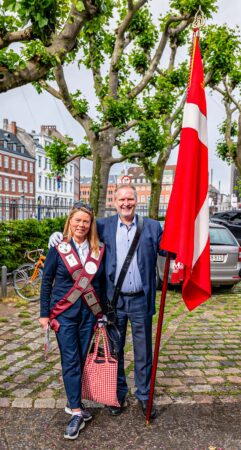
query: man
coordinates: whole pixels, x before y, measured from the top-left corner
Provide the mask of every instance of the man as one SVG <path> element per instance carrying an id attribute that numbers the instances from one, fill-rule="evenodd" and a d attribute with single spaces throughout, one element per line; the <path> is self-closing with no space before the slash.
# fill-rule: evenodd
<path id="1" fill-rule="evenodd" d="M 134 356 L 134 371 L 136 391 L 135 395 L 138 400 L 144 414 L 146 415 L 149 394 L 152 360 L 152 317 L 155 312 L 156 282 L 156 262 L 162 231 L 160 223 L 152 219 L 145 218 L 139 242 L 127 272 L 121 288 L 121 292 L 116 305 L 117 325 L 120 332 L 120 337 L 118 357 L 118 372 L 117 395 L 121 407 L 108 407 L 111 415 L 115 416 L 120 414 L 126 405 L 125 399 L 128 391 L 124 368 L 124 350 L 128 320 L 130 320 L 132 333 Z M 116 283 L 126 256 L 135 234 L 139 217 L 135 213 L 137 201 L 137 196 L 135 187 L 131 185 L 119 185 L 115 192 L 115 206 L 118 214 L 110 217 L 97 220 L 98 233 L 100 238 L 106 245 L 105 267 L 106 277 L 106 293 L 109 301 L 113 298 Z M 156 418 L 156 409 L 154 404 L 151 413 L 151 418 Z M 50 240 L 51 245 L 56 244 L 56 233 Z"/>

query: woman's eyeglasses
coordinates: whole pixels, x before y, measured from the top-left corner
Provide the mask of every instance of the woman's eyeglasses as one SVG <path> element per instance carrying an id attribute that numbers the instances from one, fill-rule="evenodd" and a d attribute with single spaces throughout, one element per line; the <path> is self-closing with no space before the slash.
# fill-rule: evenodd
<path id="1" fill-rule="evenodd" d="M 91 205 L 83 202 L 82 201 L 78 201 L 80 202 L 77 202 L 73 204 L 73 208 L 79 209 L 80 208 L 84 208 L 90 211 L 91 212 L 93 212 L 93 209 Z"/>

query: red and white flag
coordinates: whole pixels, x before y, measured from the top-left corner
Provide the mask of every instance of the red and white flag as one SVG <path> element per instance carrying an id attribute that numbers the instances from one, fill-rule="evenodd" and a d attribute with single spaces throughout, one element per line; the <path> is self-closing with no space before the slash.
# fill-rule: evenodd
<path id="1" fill-rule="evenodd" d="M 167 211 L 163 236 L 161 242 L 161 248 L 176 254 L 176 259 L 172 278 L 172 282 L 183 280 L 182 293 L 183 299 L 190 311 L 209 298 L 211 294 L 210 277 L 210 254 L 209 231 L 208 184 L 208 159 L 207 136 L 207 124 L 206 103 L 204 87 L 204 79 L 201 55 L 199 45 L 198 30 L 195 30 L 193 44 L 187 98 L 184 111 L 178 158 L 174 183 Z"/>

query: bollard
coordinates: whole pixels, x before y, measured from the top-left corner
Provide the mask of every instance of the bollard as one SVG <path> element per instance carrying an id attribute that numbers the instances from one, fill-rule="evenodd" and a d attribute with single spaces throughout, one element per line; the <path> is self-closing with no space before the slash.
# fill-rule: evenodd
<path id="1" fill-rule="evenodd" d="M 2 298 L 8 297 L 7 296 L 7 268 L 6 266 L 2 266 L 1 277 L 1 292 Z"/>

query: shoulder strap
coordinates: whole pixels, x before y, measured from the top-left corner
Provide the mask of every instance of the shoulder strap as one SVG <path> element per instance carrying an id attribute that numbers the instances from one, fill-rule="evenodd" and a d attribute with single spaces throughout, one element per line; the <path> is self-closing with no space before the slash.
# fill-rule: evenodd
<path id="1" fill-rule="evenodd" d="M 139 216 L 138 217 L 138 222 L 136 232 L 131 245 L 128 252 L 122 267 L 116 284 L 114 293 L 113 297 L 111 301 L 111 307 L 115 307 L 118 298 L 121 290 L 122 285 L 133 256 L 138 244 L 143 227 L 143 217 Z"/>

